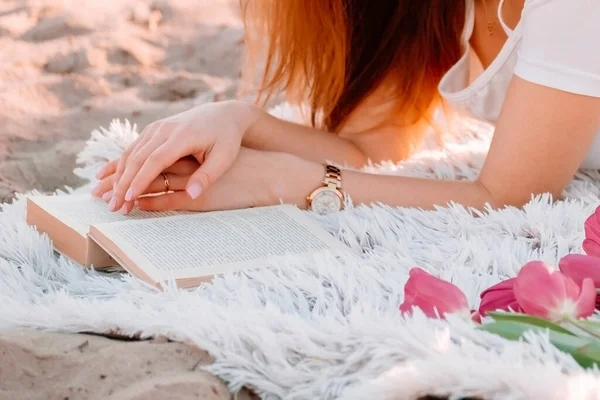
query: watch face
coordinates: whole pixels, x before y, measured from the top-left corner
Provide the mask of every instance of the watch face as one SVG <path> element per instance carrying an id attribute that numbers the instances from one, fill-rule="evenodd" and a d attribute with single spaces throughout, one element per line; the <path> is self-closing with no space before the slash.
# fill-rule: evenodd
<path id="1" fill-rule="evenodd" d="M 315 195 L 312 201 L 312 209 L 320 214 L 325 214 L 338 211 L 342 209 L 342 201 L 338 195 L 332 190 L 323 190 Z"/>

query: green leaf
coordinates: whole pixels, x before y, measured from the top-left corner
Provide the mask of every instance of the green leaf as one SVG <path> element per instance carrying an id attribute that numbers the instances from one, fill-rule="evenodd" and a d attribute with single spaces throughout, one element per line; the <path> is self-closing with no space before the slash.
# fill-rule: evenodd
<path id="1" fill-rule="evenodd" d="M 596 320 L 587 320 L 579 319 L 574 322 L 575 325 L 583 327 L 587 330 L 594 332 L 596 334 L 600 334 L 600 321 Z"/>
<path id="2" fill-rule="evenodd" d="M 600 340 L 593 338 L 585 338 L 550 330 L 547 328 L 515 321 L 496 321 L 491 323 L 480 325 L 480 329 L 488 332 L 493 333 L 510 340 L 520 340 L 526 331 L 539 331 L 548 333 L 550 342 L 560 350 L 571 355 L 580 365 L 587 368 L 596 365 L 600 365 Z"/>
<path id="3" fill-rule="evenodd" d="M 544 319 L 525 314 L 519 313 L 497 312 L 490 312 L 486 314 L 496 321 L 513 321 L 544 328 L 548 328 L 549 330 L 562 333 L 567 334 L 575 335 L 575 333 L 558 324 L 552 322 Z"/>
<path id="4" fill-rule="evenodd" d="M 479 329 L 492 333 L 494 333 L 500 336 L 510 340 L 518 340 L 522 337 L 523 333 L 529 330 L 542 330 L 542 328 L 513 321 L 495 321 L 490 323 L 486 323 L 479 326 Z"/>
<path id="5" fill-rule="evenodd" d="M 597 338 L 595 339 L 600 339 L 600 324 L 596 321 L 576 319 L 576 320 L 567 321 L 565 327 L 566 327 L 573 332 L 578 336 L 589 336 Z"/>

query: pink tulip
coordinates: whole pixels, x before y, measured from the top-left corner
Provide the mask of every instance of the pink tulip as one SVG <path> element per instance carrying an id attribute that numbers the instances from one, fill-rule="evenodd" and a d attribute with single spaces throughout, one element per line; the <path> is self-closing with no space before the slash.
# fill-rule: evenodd
<path id="1" fill-rule="evenodd" d="M 485 316 L 487 312 L 499 310 L 518 312 L 523 312 L 514 294 L 514 285 L 516 281 L 516 278 L 512 278 L 498 283 L 482 292 L 480 296 L 481 300 L 478 311 L 481 316 Z"/>
<path id="2" fill-rule="evenodd" d="M 404 289 L 405 296 L 404 301 L 400 306 L 401 313 L 410 313 L 413 307 L 419 307 L 429 318 L 443 318 L 445 314 L 458 313 L 466 316 L 470 316 L 470 312 L 467 299 L 463 292 L 457 287 L 450 283 L 435 277 L 417 267 L 410 269 L 409 278 Z"/>
<path id="3" fill-rule="evenodd" d="M 600 257 L 600 207 L 598 207 L 592 215 L 588 217 L 584 224 L 585 235 L 585 239 L 582 245 L 583 249 L 587 255 L 591 256 Z"/>
<path id="4" fill-rule="evenodd" d="M 559 268 L 562 273 L 570 278 L 581 287 L 585 278 L 591 278 L 596 288 L 600 288 L 600 258 L 577 254 L 571 254 L 562 258 L 559 262 Z"/>
<path id="5" fill-rule="evenodd" d="M 477 311 L 472 311 L 471 316 L 471 320 L 476 323 L 481 324 L 482 322 L 482 315 Z"/>
<path id="6" fill-rule="evenodd" d="M 581 286 L 585 278 L 591 278 L 597 291 L 596 300 L 596 309 L 600 309 L 600 294 L 598 294 L 598 289 L 600 289 L 600 258 L 576 254 L 572 254 L 564 257 L 559 261 L 559 268 L 563 274 L 574 280 L 577 284 Z"/>
<path id="7" fill-rule="evenodd" d="M 596 293 L 593 280 L 589 278 L 584 278 L 580 287 L 573 279 L 566 276 L 561 272 L 554 270 L 544 263 L 539 261 L 533 261 L 524 265 L 519 272 L 514 287 L 515 297 L 525 313 L 554 321 L 558 321 L 591 316 L 595 308 Z"/>

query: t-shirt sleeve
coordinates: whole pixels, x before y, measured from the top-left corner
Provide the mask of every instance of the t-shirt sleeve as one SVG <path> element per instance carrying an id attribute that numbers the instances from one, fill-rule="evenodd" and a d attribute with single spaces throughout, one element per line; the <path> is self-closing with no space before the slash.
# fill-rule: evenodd
<path id="1" fill-rule="evenodd" d="M 600 0 L 527 0 L 522 15 L 522 34 L 515 74 L 525 80 L 545 86 L 573 93 L 596 97 L 600 97 Z"/>

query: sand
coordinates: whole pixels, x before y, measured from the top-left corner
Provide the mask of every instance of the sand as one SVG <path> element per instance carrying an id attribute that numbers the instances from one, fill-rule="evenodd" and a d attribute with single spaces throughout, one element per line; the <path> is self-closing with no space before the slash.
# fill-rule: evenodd
<path id="1" fill-rule="evenodd" d="M 9 201 L 16 192 L 25 192 L 33 188 L 48 191 L 68 185 L 74 187 L 82 183 L 72 174 L 76 156 L 94 128 L 108 125 L 113 118 L 128 119 L 142 128 L 150 122 L 182 111 L 200 103 L 235 97 L 238 93 L 243 33 L 236 0 L 0 0 L 0 201 Z M 212 361 L 204 351 L 179 343 L 118 341 L 96 336 L 24 331 L 0 333 L 0 399 L 227 399 L 231 396 L 221 380 L 198 370 L 198 366 Z"/>
<path id="2" fill-rule="evenodd" d="M 81 183 L 72 173 L 76 156 L 94 128 L 108 125 L 112 118 L 128 119 L 142 128 L 150 122 L 185 110 L 199 103 L 235 97 L 238 91 L 243 39 L 243 31 L 236 0 L 1 0 L 0 9 L 0 201 L 9 200 L 15 192 L 24 192 L 34 188 L 47 191 L 67 185 L 76 186 Z"/>
<path id="3" fill-rule="evenodd" d="M 224 383 L 219 379 L 201 370 L 201 366 L 211 362 L 211 357 L 205 352 L 187 345 L 163 340 L 145 341 L 120 341 L 92 335 L 71 335 L 30 331 L 0 333 L 0 399 L 55 400 L 99 399 L 114 400 L 141 400 L 164 399 L 177 400 L 190 399 L 223 400 L 233 398 Z M 245 390 L 239 394 L 239 400 L 249 400 L 255 397 Z"/>

